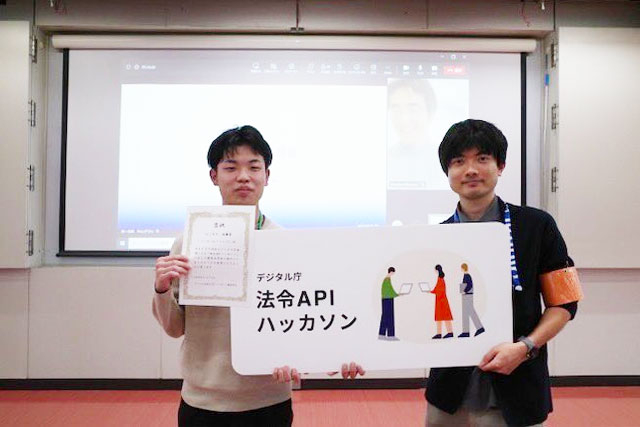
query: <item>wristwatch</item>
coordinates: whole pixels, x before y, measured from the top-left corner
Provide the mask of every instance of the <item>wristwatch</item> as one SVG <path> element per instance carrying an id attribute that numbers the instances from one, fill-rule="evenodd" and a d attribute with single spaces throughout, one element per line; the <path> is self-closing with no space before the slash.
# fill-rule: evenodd
<path id="1" fill-rule="evenodd" d="M 537 357 L 539 353 L 539 348 L 535 346 L 535 344 L 532 340 L 525 336 L 522 336 L 518 338 L 517 342 L 521 342 L 524 343 L 527 348 L 526 358 L 529 359 L 533 359 Z"/>

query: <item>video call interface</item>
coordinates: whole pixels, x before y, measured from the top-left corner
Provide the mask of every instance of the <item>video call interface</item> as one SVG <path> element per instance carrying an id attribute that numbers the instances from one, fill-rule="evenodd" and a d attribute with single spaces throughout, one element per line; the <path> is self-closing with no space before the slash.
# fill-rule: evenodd
<path id="1" fill-rule="evenodd" d="M 187 206 L 221 205 L 220 193 L 210 180 L 206 156 L 210 142 L 226 129 L 248 124 L 257 128 L 270 145 L 274 154 L 269 181 L 259 207 L 273 221 L 286 228 L 337 227 L 436 224 L 450 216 L 456 204 L 437 155 L 438 146 L 449 126 L 497 103 L 504 109 L 519 108 L 520 94 L 504 89 L 504 99 L 487 100 L 482 91 L 488 80 L 500 78 L 495 75 L 495 59 L 505 62 L 505 55 L 446 52 L 262 51 L 72 51 L 69 60 L 69 96 L 67 162 L 67 250 L 152 251 L 168 250 L 176 236 L 183 230 Z M 97 190 L 110 209 L 97 213 L 103 226 L 94 236 L 73 229 L 73 209 L 87 211 L 84 192 Z M 91 129 L 82 129 L 82 117 L 91 115 L 94 109 L 99 123 Z M 515 64 L 514 79 L 519 85 L 519 55 L 509 55 L 508 64 Z M 82 164 L 94 154 L 101 153 L 101 166 Z M 519 120 L 511 131 L 514 145 L 519 145 Z M 88 88 L 92 90 L 97 101 L 87 98 Z M 73 179 L 83 180 L 82 185 L 73 185 Z"/>

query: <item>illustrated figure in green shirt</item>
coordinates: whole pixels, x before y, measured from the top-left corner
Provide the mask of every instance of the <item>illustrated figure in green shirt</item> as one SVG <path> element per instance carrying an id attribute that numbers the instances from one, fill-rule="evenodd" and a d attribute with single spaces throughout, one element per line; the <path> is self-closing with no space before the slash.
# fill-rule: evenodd
<path id="1" fill-rule="evenodd" d="M 395 272 L 395 267 L 389 267 L 388 272 L 383 281 L 381 289 L 382 305 L 382 311 L 379 330 L 379 339 L 395 341 L 399 339 L 395 335 L 394 301 L 394 299 L 398 296 L 393 287 L 391 281 L 391 277 Z"/>

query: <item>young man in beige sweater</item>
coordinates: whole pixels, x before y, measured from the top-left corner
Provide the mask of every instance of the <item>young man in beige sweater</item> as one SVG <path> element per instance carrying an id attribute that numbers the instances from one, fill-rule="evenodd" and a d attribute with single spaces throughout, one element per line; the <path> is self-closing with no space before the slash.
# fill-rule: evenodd
<path id="1" fill-rule="evenodd" d="M 168 256 L 159 258 L 156 263 L 155 290 L 153 301 L 153 314 L 169 336 L 176 337 L 184 336 L 181 351 L 181 367 L 184 380 L 182 388 L 178 420 L 179 426 L 290 426 L 293 418 L 290 381 L 298 382 L 300 378 L 298 371 L 285 366 L 275 369 L 272 376 L 242 376 L 235 372 L 231 364 L 229 307 L 180 306 L 177 301 L 178 279 L 188 274 L 190 268 L 188 259 L 181 254 L 182 238 L 177 238 Z M 247 205 L 256 207 L 256 230 L 280 228 L 259 210 L 259 201 L 268 182 L 272 157 L 271 149 L 258 130 L 249 125 L 225 131 L 211 143 L 208 153 L 211 181 L 219 188 L 224 205 Z M 359 364 L 342 365 L 342 376 L 353 378 L 364 373 Z"/>

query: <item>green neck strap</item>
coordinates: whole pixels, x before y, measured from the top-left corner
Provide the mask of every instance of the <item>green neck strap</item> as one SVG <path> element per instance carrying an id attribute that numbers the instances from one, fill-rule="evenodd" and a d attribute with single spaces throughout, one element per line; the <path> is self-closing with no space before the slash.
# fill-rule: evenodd
<path id="1" fill-rule="evenodd" d="M 256 228 L 257 230 L 261 230 L 264 224 L 265 218 L 265 216 L 259 211 L 258 219 L 256 224 Z"/>

